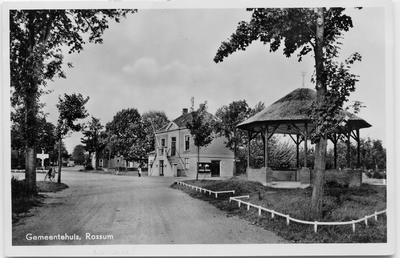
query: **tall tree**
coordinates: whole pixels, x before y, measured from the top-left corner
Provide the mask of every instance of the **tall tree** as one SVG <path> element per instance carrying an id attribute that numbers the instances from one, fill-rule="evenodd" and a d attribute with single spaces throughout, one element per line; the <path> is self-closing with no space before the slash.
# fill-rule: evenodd
<path id="1" fill-rule="evenodd" d="M 206 147 L 211 143 L 214 138 L 213 131 L 214 125 L 214 121 L 212 115 L 207 112 L 207 102 L 200 105 L 199 109 L 195 110 L 192 108 L 190 117 L 186 124 L 187 129 L 189 130 L 193 138 L 195 146 L 197 146 L 197 163 L 196 176 L 196 180 L 198 180 L 199 167 L 200 159 L 200 151 L 202 147 Z"/>
<path id="2" fill-rule="evenodd" d="M 111 18 L 117 22 L 129 12 L 135 12 L 135 10 L 96 10 L 92 9 L 72 10 L 10 10 L 10 64 L 12 93 L 11 100 L 12 106 L 23 106 L 24 120 L 22 126 L 23 135 L 25 143 L 26 161 L 25 177 L 30 187 L 36 189 L 36 163 L 37 115 L 39 108 L 38 98 L 47 91 L 42 88 L 46 85 L 46 81 L 51 80 L 55 77 L 66 78 L 62 69 L 63 59 L 62 46 L 68 47 L 68 53 L 80 52 L 86 42 L 102 43 L 102 34 L 108 27 L 108 23 Z M 73 65 L 68 62 L 69 67 Z"/>
<path id="3" fill-rule="evenodd" d="M 60 141 L 57 141 L 54 146 L 52 151 L 49 154 L 50 159 L 54 160 L 54 164 L 60 164 L 61 161 L 61 165 L 63 160 L 66 160 L 71 157 L 67 150 L 65 146 L 65 143 L 61 141 L 61 145 L 60 146 Z M 60 157 L 60 152 L 61 154 L 61 160 Z"/>
<path id="4" fill-rule="evenodd" d="M 146 136 L 145 145 L 146 151 L 149 152 L 153 151 L 158 143 L 156 143 L 155 132 L 156 132 L 169 123 L 169 121 L 164 111 L 153 111 L 155 110 L 144 113 L 142 116 L 142 120 Z"/>
<path id="5" fill-rule="evenodd" d="M 225 105 L 217 110 L 216 115 L 219 119 L 215 124 L 216 133 L 226 138 L 227 140 L 225 143 L 226 147 L 233 151 L 234 157 L 233 176 L 236 176 L 237 172 L 236 163 L 238 157 L 238 153 L 239 147 L 244 147 L 245 143 L 244 140 L 245 136 L 244 131 L 240 130 L 235 126 L 242 122 L 249 117 L 251 110 L 245 100 L 240 100 L 238 101 L 234 101 L 227 106 Z"/>
<path id="6" fill-rule="evenodd" d="M 316 128 L 313 140 L 316 144 L 315 154 L 315 166 L 316 176 L 313 187 L 311 208 L 316 219 L 322 218 L 322 206 L 326 150 L 327 146 L 327 133 L 337 124 L 341 122 L 336 115 L 338 110 L 348 98 L 350 92 L 355 90 L 356 76 L 349 73 L 349 65 L 361 58 L 356 52 L 345 64 L 332 63 L 333 59 L 338 56 L 338 40 L 342 35 L 343 31 L 347 31 L 353 26 L 351 17 L 344 14 L 344 8 L 324 8 L 283 8 L 247 9 L 253 12 L 251 22 L 240 22 L 235 33 L 225 42 L 220 46 L 214 59 L 215 62 L 220 62 L 229 55 L 238 50 L 245 50 L 252 42 L 257 40 L 270 45 L 270 51 L 276 52 L 283 43 L 283 54 L 288 58 L 298 50 L 299 61 L 308 53 L 313 52 L 315 61 L 315 79 L 317 98 L 314 109 Z"/>
<path id="7" fill-rule="evenodd" d="M 61 183 L 61 174 L 62 160 L 61 153 L 62 139 L 70 132 L 76 132 L 81 130 L 83 125 L 79 123 L 74 123 L 79 119 L 85 119 L 88 115 L 85 105 L 88 101 L 89 97 L 85 98 L 80 94 L 73 93 L 72 95 L 64 94 L 64 98 L 59 97 L 59 103 L 55 106 L 57 106 L 59 112 L 59 116 L 56 130 L 59 142 L 59 162 L 58 179 L 58 183 Z"/>
<path id="8" fill-rule="evenodd" d="M 100 135 L 104 126 L 100 123 L 100 119 L 98 119 L 92 116 L 92 120 L 88 122 L 88 124 L 83 126 L 83 132 L 82 132 L 84 136 L 81 140 L 82 143 L 85 144 L 85 150 L 89 152 L 89 155 L 94 153 L 95 157 L 95 163 L 94 167 L 97 168 L 98 161 L 100 152 L 104 149 L 105 145 L 103 143 L 100 138 Z"/>
<path id="9" fill-rule="evenodd" d="M 136 108 L 128 108 L 118 112 L 114 117 L 112 121 L 106 124 L 106 130 L 109 137 L 111 146 L 107 147 L 112 150 L 114 155 L 122 155 L 126 160 L 131 161 L 141 161 L 144 152 L 141 145 L 141 141 L 145 136 L 144 134 L 141 116 Z"/>
<path id="10" fill-rule="evenodd" d="M 76 164 L 83 164 L 85 161 L 85 150 L 83 145 L 81 144 L 79 144 L 75 146 L 71 155 L 72 160 L 74 160 Z"/>
<path id="11" fill-rule="evenodd" d="M 38 130 L 37 147 L 37 151 L 42 150 L 43 150 L 47 153 L 51 151 L 52 151 L 57 140 L 56 131 L 56 127 L 53 123 L 47 122 L 45 118 L 41 118 L 40 120 L 39 118 Z"/>

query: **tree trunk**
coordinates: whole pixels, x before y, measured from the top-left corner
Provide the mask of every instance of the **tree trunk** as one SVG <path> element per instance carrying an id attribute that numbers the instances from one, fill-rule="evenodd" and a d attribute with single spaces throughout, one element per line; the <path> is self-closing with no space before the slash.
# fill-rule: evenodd
<path id="1" fill-rule="evenodd" d="M 59 142 L 59 150 L 58 163 L 59 161 L 58 177 L 57 182 L 60 183 L 61 183 L 61 176 L 62 160 L 61 153 L 62 139 L 60 135 Z"/>
<path id="2" fill-rule="evenodd" d="M 326 135 L 320 135 L 315 148 L 315 163 L 314 172 L 315 178 L 314 178 L 312 194 L 311 207 L 311 213 L 315 217 L 312 219 L 318 220 L 322 218 L 322 205 L 324 194 L 324 182 L 326 159 L 326 155 L 327 139 Z M 324 69 L 324 58 L 323 54 L 324 34 L 324 8 L 317 8 L 317 12 L 318 18 L 317 17 L 316 40 L 315 54 L 316 68 L 316 73 L 317 81 L 316 79 L 317 101 L 316 105 L 318 109 L 320 107 L 325 103 L 325 95 L 327 91 L 326 87 Z M 320 126 L 317 126 L 316 133 L 320 133 Z M 322 119 L 319 116 L 318 119 Z"/>
<path id="3" fill-rule="evenodd" d="M 110 171 L 111 159 L 111 149 L 109 152 L 108 162 L 107 167 L 107 171 Z"/>
<path id="4" fill-rule="evenodd" d="M 237 175 L 236 161 L 237 157 L 237 145 L 235 142 L 234 147 L 234 154 L 233 169 L 233 177 L 236 177 Z"/>
<path id="5" fill-rule="evenodd" d="M 30 189 L 36 190 L 36 147 L 37 129 L 36 131 L 37 123 L 36 115 L 37 113 L 37 90 L 38 86 L 36 80 L 32 79 L 29 86 L 28 85 L 27 94 L 25 97 L 25 108 L 26 106 L 25 115 L 25 128 L 24 132 L 26 141 L 25 150 L 25 178 L 28 185 Z"/>
<path id="6" fill-rule="evenodd" d="M 198 146 L 197 161 L 196 177 L 196 180 L 198 180 L 199 169 L 200 159 L 200 146 Z"/>
<path id="7" fill-rule="evenodd" d="M 35 147 L 26 146 L 25 167 L 25 179 L 28 184 L 29 188 L 34 189 L 36 189 L 36 154 Z"/>

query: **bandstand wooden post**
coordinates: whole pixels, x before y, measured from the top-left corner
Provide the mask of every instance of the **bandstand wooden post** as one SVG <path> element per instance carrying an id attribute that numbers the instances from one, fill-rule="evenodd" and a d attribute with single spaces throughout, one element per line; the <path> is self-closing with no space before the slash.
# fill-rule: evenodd
<path id="1" fill-rule="evenodd" d="M 307 126 L 308 126 L 307 122 L 305 122 L 305 126 L 304 139 L 304 147 L 305 151 L 304 158 L 304 167 L 307 167 L 307 156 L 308 148 L 307 144 L 308 136 L 308 130 Z"/>

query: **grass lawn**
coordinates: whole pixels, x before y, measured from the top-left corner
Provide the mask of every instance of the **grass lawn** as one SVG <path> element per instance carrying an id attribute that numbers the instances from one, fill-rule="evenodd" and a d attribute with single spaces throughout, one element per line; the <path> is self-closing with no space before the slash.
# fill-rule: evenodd
<path id="1" fill-rule="evenodd" d="M 368 226 L 363 223 L 357 223 L 355 234 L 351 225 L 329 226 L 318 226 L 318 232 L 314 233 L 313 225 L 300 224 L 292 221 L 288 227 L 285 218 L 276 216 L 272 219 L 270 213 L 263 212 L 262 216 L 258 216 L 258 210 L 250 208 L 247 212 L 247 206 L 238 207 L 237 202 L 229 203 L 230 194 L 220 194 L 216 200 L 214 195 L 201 193 L 184 186 L 173 184 L 171 188 L 180 189 L 193 197 L 207 201 L 227 212 L 229 216 L 237 216 L 247 220 L 253 224 L 263 227 L 276 233 L 285 239 L 295 243 L 387 243 L 387 223 L 385 214 L 379 215 L 376 222 L 374 218 L 368 219 Z M 296 189 L 273 188 L 264 186 L 260 183 L 233 178 L 225 181 L 213 180 L 184 180 L 185 183 L 202 187 L 214 191 L 235 190 L 235 196 L 250 195 L 250 199 L 244 199 L 244 201 L 286 214 L 293 218 L 304 220 L 310 220 L 312 212 L 310 209 L 312 188 Z M 356 220 L 386 209 L 386 187 L 380 186 L 363 184 L 360 188 L 352 188 L 326 187 L 323 205 L 323 221 L 328 222 L 347 221 Z"/>
<path id="2" fill-rule="evenodd" d="M 31 208 L 37 206 L 41 206 L 45 197 L 42 193 L 49 192 L 57 192 L 69 187 L 63 183 L 58 184 L 57 182 L 47 181 L 37 181 L 37 190 L 36 192 L 29 189 L 26 184 L 25 180 L 19 180 L 13 177 L 11 181 L 12 185 L 12 221 L 14 222 L 18 221 L 21 217 L 26 216 Z"/>

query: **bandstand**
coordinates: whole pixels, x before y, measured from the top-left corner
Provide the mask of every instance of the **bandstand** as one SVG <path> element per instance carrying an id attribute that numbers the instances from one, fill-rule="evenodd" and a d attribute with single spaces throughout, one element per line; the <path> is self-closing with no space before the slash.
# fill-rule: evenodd
<path id="1" fill-rule="evenodd" d="M 312 105 L 316 100 L 317 96 L 315 90 L 307 88 L 298 88 L 275 102 L 260 112 L 236 126 L 240 129 L 247 131 L 249 140 L 248 149 L 248 154 L 247 173 L 256 171 L 250 167 L 250 155 L 251 151 L 250 146 L 250 141 L 254 139 L 261 133 L 264 145 L 264 166 L 261 170 L 265 170 L 267 183 L 272 180 L 272 171 L 265 164 L 268 164 L 268 140 L 275 134 L 282 134 L 289 135 L 296 145 L 296 168 L 301 170 L 307 172 L 307 151 L 308 145 L 307 143 L 310 139 L 310 135 L 314 132 L 316 127 L 311 118 L 311 113 Z M 357 144 L 357 167 L 360 167 L 361 162 L 360 157 L 360 129 L 371 127 L 371 125 L 361 118 L 342 109 L 340 115 L 347 118 L 343 126 L 338 127 L 328 135 L 328 139 L 333 142 L 334 150 L 334 169 L 337 169 L 337 145 L 342 135 L 347 145 L 347 167 L 350 168 L 351 161 L 350 150 L 350 143 L 353 138 Z M 299 150 L 300 144 L 304 144 L 304 149 L 303 166 L 301 166 L 301 159 Z M 308 179 L 300 179 L 310 182 L 312 177 L 308 175 Z"/>

